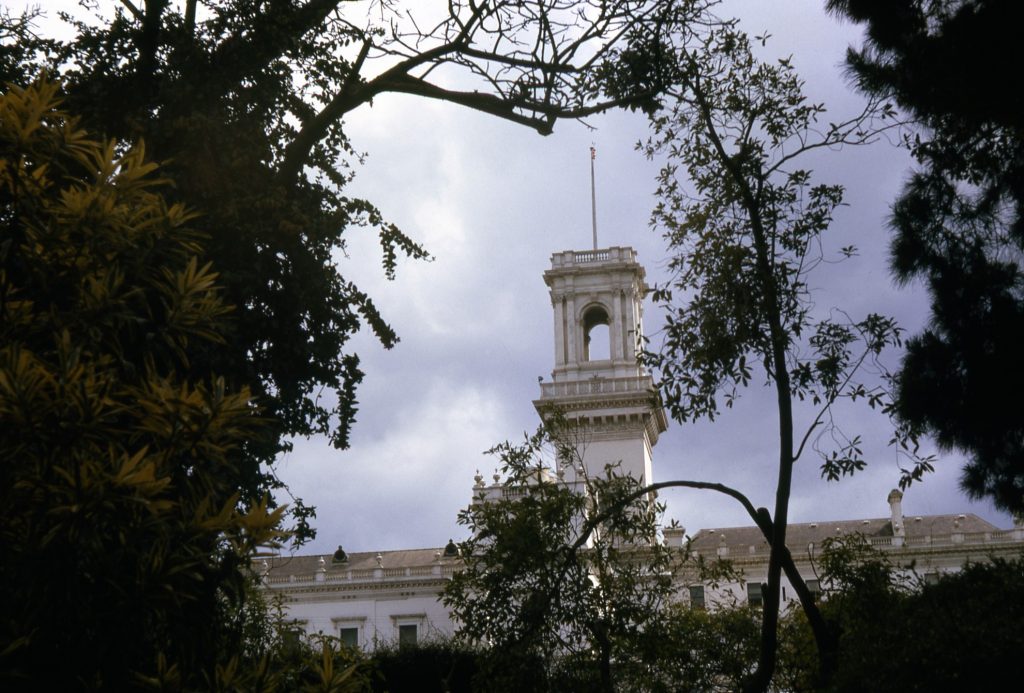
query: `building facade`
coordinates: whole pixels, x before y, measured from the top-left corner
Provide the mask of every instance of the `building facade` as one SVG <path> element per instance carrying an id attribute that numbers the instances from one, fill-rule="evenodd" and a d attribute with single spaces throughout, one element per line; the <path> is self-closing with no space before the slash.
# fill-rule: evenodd
<path id="1" fill-rule="evenodd" d="M 580 487 L 586 475 L 600 474 L 611 463 L 645 484 L 653 481 L 652 450 L 668 423 L 652 378 L 636 360 L 642 335 L 643 300 L 648 290 L 644 270 L 633 249 L 623 246 L 590 251 L 566 251 L 554 254 L 543 279 L 549 287 L 554 321 L 554 365 L 550 381 L 542 382 L 535 406 L 541 418 L 558 411 L 577 434 L 574 459 L 563 461 L 557 472 L 560 481 Z M 453 632 L 455 626 L 439 598 L 446 582 L 460 564 L 453 543 L 446 547 L 348 554 L 340 548 L 334 555 L 278 556 L 256 562 L 256 569 L 262 577 L 265 592 L 281 600 L 289 618 L 305 632 L 333 634 L 352 645 L 370 648 L 381 642 L 412 642 Z M 506 488 L 497 476 L 489 486 L 478 473 L 472 489 L 473 501 L 501 498 L 522 490 Z"/>
<path id="2" fill-rule="evenodd" d="M 914 574 L 927 582 L 935 581 L 943 574 L 959 571 L 967 562 L 982 562 L 997 557 L 1009 559 L 1019 557 L 1024 549 L 1024 526 L 1003 530 L 972 514 L 956 514 L 904 516 L 902 508 L 903 493 L 894 489 L 888 496 L 889 516 L 869 519 L 791 523 L 787 529 L 787 544 L 801 577 L 813 593 L 822 591 L 817 566 L 825 540 L 833 538 L 858 537 L 906 574 Z M 762 590 L 767 578 L 770 549 L 760 530 L 752 526 L 702 529 L 687 540 L 681 528 L 664 529 L 665 540 L 707 560 L 726 559 L 742 574 L 742 581 L 721 583 L 714 588 L 704 584 L 695 575 L 679 576 L 681 596 L 693 605 L 712 608 L 718 603 L 760 603 Z M 782 606 L 798 599 L 789 580 L 782 574 Z"/>
<path id="3" fill-rule="evenodd" d="M 346 644 L 371 650 L 381 643 L 415 643 L 437 635 L 452 634 L 454 627 L 447 610 L 439 599 L 447 580 L 458 568 L 460 562 L 453 544 L 445 548 L 353 553 L 348 555 L 341 547 L 333 554 L 266 558 L 256 562 L 256 569 L 261 576 L 265 593 L 281 600 L 289 620 L 307 634 L 323 633 L 340 637 Z"/>
<path id="4" fill-rule="evenodd" d="M 643 333 L 643 300 L 647 290 L 644 271 L 631 247 L 615 247 L 591 251 L 556 252 L 543 278 L 550 290 L 554 327 L 554 366 L 550 381 L 540 382 L 541 395 L 533 403 L 542 419 L 556 413 L 572 424 L 576 454 L 557 463 L 557 481 L 581 487 L 586 476 L 600 474 L 610 464 L 644 484 L 653 483 L 653 449 L 668 424 L 653 379 L 636 360 Z M 266 593 L 281 601 L 289 619 L 305 632 L 337 635 L 344 643 L 370 649 L 381 643 L 411 643 L 454 632 L 454 623 L 440 599 L 447 580 L 461 567 L 454 543 L 444 547 L 346 554 L 340 547 L 333 555 L 277 556 L 257 561 L 256 566 Z M 790 524 L 787 543 L 802 576 L 813 591 L 819 588 L 815 564 L 825 538 L 858 534 L 898 565 L 915 570 L 926 579 L 993 556 L 1018 557 L 1024 548 L 1024 527 L 1003 531 L 974 515 L 903 516 L 901 494 L 894 490 L 889 496 L 889 516 L 871 519 Z M 719 585 L 713 590 L 688 573 L 677 575 L 681 599 L 699 607 L 744 600 L 758 604 L 767 575 L 768 545 L 756 526 L 702 529 L 688 540 L 682 528 L 665 528 L 664 541 L 705 559 L 726 558 L 743 574 L 743 581 Z M 524 490 L 505 487 L 497 474 L 490 485 L 478 473 L 472 489 L 473 502 L 495 500 Z M 791 584 L 783 580 L 783 602 L 795 600 Z"/>

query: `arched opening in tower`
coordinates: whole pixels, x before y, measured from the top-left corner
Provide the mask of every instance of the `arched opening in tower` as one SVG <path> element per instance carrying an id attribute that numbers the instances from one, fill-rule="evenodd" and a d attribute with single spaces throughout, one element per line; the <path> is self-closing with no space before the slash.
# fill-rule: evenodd
<path id="1" fill-rule="evenodd" d="M 583 314 L 584 350 L 583 357 L 585 361 L 592 361 L 609 360 L 611 356 L 610 322 L 607 310 L 602 306 L 596 305 L 588 308 Z"/>

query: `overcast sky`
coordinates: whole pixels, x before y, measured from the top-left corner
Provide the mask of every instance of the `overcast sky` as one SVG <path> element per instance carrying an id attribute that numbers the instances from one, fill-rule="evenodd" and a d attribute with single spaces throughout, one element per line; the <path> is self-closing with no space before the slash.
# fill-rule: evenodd
<path id="1" fill-rule="evenodd" d="M 664 280 L 665 244 L 648 225 L 657 168 L 633 148 L 648 133 L 643 117 L 616 112 L 581 123 L 560 123 L 550 137 L 478 113 L 420 99 L 385 95 L 346 121 L 354 146 L 368 155 L 348 193 L 365 197 L 434 255 L 434 262 L 402 262 L 396 281 L 384 281 L 375 237 L 354 229 L 339 269 L 369 293 L 403 340 L 386 352 L 364 334 L 353 343 L 366 372 L 351 449 L 338 452 L 321 439 L 295 441 L 295 450 L 280 461 L 279 473 L 295 494 L 318 508 L 318 538 L 302 552 L 329 552 L 339 543 L 354 551 L 439 546 L 466 533 L 456 523 L 456 512 L 467 504 L 477 468 L 489 479 L 497 462 L 482 451 L 537 427 L 532 400 L 539 396 L 538 375 L 549 381 L 554 355 L 550 301 L 542 277 L 553 252 L 591 247 L 589 146 L 596 146 L 598 235 L 600 246 L 634 246 L 652 284 Z M 883 142 L 868 148 L 833 153 L 814 162 L 819 181 L 846 185 L 846 206 L 837 211 L 832 246 L 855 244 L 862 254 L 816 278 L 816 310 L 844 309 L 856 318 L 869 311 L 894 314 L 911 333 L 922 325 L 928 303 L 919 286 L 897 289 L 887 270 L 885 218 L 910 162 L 904 152 Z M 756 505 L 773 506 L 777 456 L 776 419 L 771 392 L 755 383 L 736 407 L 712 423 L 671 425 L 654 450 L 655 481 L 683 478 L 724 482 L 746 492 Z M 720 14 L 739 16 L 748 33 L 773 35 L 763 55 L 791 56 L 812 100 L 826 102 L 832 120 L 855 111 L 860 101 L 848 88 L 840 65 L 846 46 L 861 42 L 857 30 L 825 15 L 822 0 L 766 2 L 726 2 Z M 887 516 L 886 496 L 900 478 L 885 420 L 855 412 L 845 417 L 844 429 L 863 436 L 868 469 L 835 484 L 820 479 L 818 460 L 808 455 L 797 465 L 790 516 L 793 522 Z M 902 505 L 907 516 L 971 511 L 1004 528 L 1012 521 L 986 503 L 970 503 L 957 487 L 961 459 L 944 455 L 934 473 L 908 490 Z M 669 514 L 693 533 L 701 528 L 751 524 L 734 500 L 696 491 L 664 492 Z M 647 304 L 644 327 L 655 343 L 662 318 L 656 306 Z"/>

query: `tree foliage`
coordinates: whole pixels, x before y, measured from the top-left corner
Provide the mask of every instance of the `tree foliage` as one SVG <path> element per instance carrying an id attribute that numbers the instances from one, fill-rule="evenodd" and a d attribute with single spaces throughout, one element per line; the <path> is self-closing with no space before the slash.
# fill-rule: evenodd
<path id="1" fill-rule="evenodd" d="M 924 280 L 932 299 L 929 325 L 908 342 L 899 380 L 898 411 L 905 421 L 934 435 L 941 446 L 969 453 L 961 486 L 974 497 L 988 496 L 1005 511 L 1024 512 L 1024 422 L 1000 395 L 1024 388 L 1024 370 L 1019 363 L 1019 345 L 1024 337 L 1024 272 L 1020 269 L 1024 247 L 1024 109 L 1019 68 L 1024 59 L 1016 33 L 1020 13 L 1014 3 L 997 0 L 904 0 L 882 3 L 830 0 L 829 10 L 866 25 L 866 46 L 848 51 L 847 63 L 860 89 L 872 95 L 891 99 L 918 121 L 921 129 L 904 140 L 919 164 L 902 189 L 893 207 L 892 268 L 900 281 Z"/>
<path id="2" fill-rule="evenodd" d="M 443 597 L 457 623 L 459 636 L 488 648 L 484 673 L 491 686 L 563 689 L 556 681 L 588 681 L 593 690 L 612 690 L 615 672 L 622 671 L 641 654 L 637 644 L 648 637 L 673 592 L 672 577 L 681 556 L 656 540 L 656 521 L 661 509 L 647 494 L 637 497 L 638 483 L 631 477 L 618 474 L 614 467 L 570 485 L 551 470 L 552 460 L 581 467 L 579 431 L 564 421 L 554 430 L 544 426 L 520 445 L 502 444 L 491 451 L 499 456 L 504 479 L 501 499 L 478 496 L 470 507 L 460 513 L 459 522 L 471 530 L 471 538 L 460 546 L 465 568 L 454 576 Z"/>
<path id="3" fill-rule="evenodd" d="M 606 85 L 613 95 L 636 89 L 666 94 L 659 107 L 650 110 L 652 137 L 641 147 L 650 157 L 664 157 L 653 221 L 662 230 L 670 249 L 671 280 L 654 294 L 669 309 L 661 345 L 646 352 L 645 361 L 659 372 L 666 405 L 678 422 L 715 417 L 722 406 L 731 407 L 742 387 L 761 377 L 775 389 L 778 418 L 777 476 L 774 509 L 754 509 L 739 491 L 723 490 L 743 502 L 772 547 L 764 605 L 760 665 L 748 683 L 751 689 L 767 688 L 775 665 L 781 571 L 786 570 L 815 629 L 824 678 L 834 663 L 834 640 L 788 554 L 785 542 L 793 467 L 809 446 L 822 455 L 822 476 L 835 480 L 863 468 L 860 439 L 836 426 L 832 413 L 835 402 L 860 400 L 883 411 L 889 406 L 884 380 L 859 380 L 858 372 L 867 364 L 884 373 L 879 357 L 888 348 L 900 344 L 900 330 L 890 318 L 872 313 L 855 320 L 837 309 L 825 314 L 815 311 L 809 278 L 817 268 L 856 253 L 852 246 L 830 251 L 823 238 L 842 199 L 842 186 L 817 183 L 807 161 L 814 152 L 870 142 L 891 114 L 879 101 L 871 101 L 848 121 L 826 122 L 824 105 L 809 101 L 789 59 L 767 62 L 755 57 L 750 38 L 731 21 L 718 19 L 708 7 L 700 21 L 685 21 L 670 7 L 649 34 L 638 35 L 618 63 L 607 67 Z M 914 450 L 913 440 L 896 438 L 909 453 Z M 678 485 L 707 488 L 712 485 L 688 482 Z"/>
<path id="4" fill-rule="evenodd" d="M 371 660 L 376 676 L 372 683 L 372 690 L 376 693 L 467 693 L 490 690 L 486 684 L 473 685 L 486 655 L 484 650 L 451 637 L 433 638 L 410 645 L 379 644 L 375 647 Z"/>
<path id="5" fill-rule="evenodd" d="M 674 603 L 660 615 L 646 639 L 640 644 L 646 651 L 636 659 L 644 664 L 628 678 L 641 684 L 631 689 L 653 693 L 670 693 L 678 691 L 738 691 L 756 666 L 758 650 L 759 611 L 746 605 L 720 605 L 711 611 L 680 603 Z M 813 642 L 807 644 L 813 649 Z"/>
<path id="6" fill-rule="evenodd" d="M 827 621 L 836 625 L 840 643 L 834 676 L 825 686 L 820 680 L 814 640 L 804 610 L 793 606 L 783 614 L 780 624 L 779 661 L 771 683 L 772 690 L 803 691 L 936 691 L 1000 689 L 1021 676 L 1020 645 L 1021 591 L 1024 587 L 1024 560 L 993 558 L 925 579 L 914 565 L 896 565 L 857 534 L 826 540 L 814 568 L 821 585 L 820 607 Z M 675 605 L 659 621 L 659 637 L 652 641 L 665 649 L 647 673 L 645 691 L 737 691 L 757 664 L 759 644 L 759 609 L 727 602 L 707 611 Z"/>
<path id="7" fill-rule="evenodd" d="M 0 569 L 4 616 L 0 639 L 2 675 L 9 685 L 39 689 L 124 688 L 162 662 L 193 682 L 236 640 L 224 615 L 244 600 L 247 565 L 255 549 L 279 538 L 280 513 L 257 501 L 246 513 L 238 510 L 237 472 L 248 445 L 262 434 L 247 389 L 233 391 L 215 374 L 184 378 L 194 346 L 223 344 L 223 324 L 229 313 L 211 266 L 200 262 L 203 235 L 190 226 L 193 213 L 161 196 L 168 183 L 145 158 L 142 145 L 126 148 L 92 138 L 58 106 L 57 85 L 42 80 L 25 90 L 12 87 L 0 97 L 0 374 L 0 547 L 4 557 Z"/>
<path id="8" fill-rule="evenodd" d="M 1024 563 L 1020 558 L 1009 560 L 995 558 L 979 563 L 969 563 L 956 572 L 940 574 L 934 581 L 926 580 L 910 566 L 896 566 L 856 535 L 825 543 L 819 567 L 824 593 L 822 609 L 839 628 L 841 645 L 837 673 L 828 690 L 839 691 L 881 690 L 885 691 L 984 690 L 1003 687 L 1023 674 L 1019 655 L 1022 594 L 1024 587 Z M 778 684 L 789 690 L 818 690 L 800 652 L 810 644 L 805 623 L 799 614 L 791 614 L 786 623 Z"/>
<path id="9" fill-rule="evenodd" d="M 271 435 L 246 449 L 250 462 L 241 472 L 243 501 L 253 502 L 280 485 L 268 467 L 294 436 L 325 434 L 336 447 L 346 447 L 357 409 L 356 388 L 362 377 L 357 356 L 348 349 L 348 339 L 361 328 L 371 330 L 388 349 L 398 338 L 366 294 L 340 273 L 336 260 L 346 251 L 346 230 L 371 226 L 381 239 L 384 274 L 394 276 L 401 255 L 424 258 L 427 252 L 386 220 L 371 202 L 346 196 L 345 189 L 361 156 L 345 133 L 344 116 L 390 93 L 448 101 L 548 133 L 558 118 L 584 116 L 615 104 L 591 99 L 591 68 L 632 24 L 643 21 L 656 3 L 651 0 L 586 1 L 554 0 L 466 2 L 410 7 L 382 1 L 304 0 L 300 2 L 124 0 L 102 6 L 83 1 L 86 19 L 71 19 L 76 35 L 66 43 L 35 37 L 27 17 L 6 19 L 4 30 L 10 50 L 0 54 L 0 80 L 26 82 L 42 65 L 63 76 L 70 108 L 91 130 L 126 142 L 144 136 L 150 153 L 176 183 L 164 194 L 202 212 L 191 224 L 209 235 L 201 262 L 215 261 L 226 301 L 236 308 L 224 343 L 211 348 L 195 344 L 189 359 L 190 372 L 217 371 L 230 388 L 250 384 Z M 311 510 L 293 502 L 300 538 L 308 535 Z"/>

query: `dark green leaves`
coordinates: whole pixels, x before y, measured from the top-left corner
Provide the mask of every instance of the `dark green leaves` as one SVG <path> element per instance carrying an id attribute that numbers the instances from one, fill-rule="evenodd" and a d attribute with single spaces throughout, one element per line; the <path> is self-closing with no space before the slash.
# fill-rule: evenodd
<path id="1" fill-rule="evenodd" d="M 280 540 L 283 509 L 271 510 L 265 497 L 240 505 L 238 476 L 246 448 L 263 435 L 247 388 L 233 388 L 214 373 L 199 369 L 194 355 L 224 346 L 224 321 L 229 313 L 212 266 L 199 260 L 204 236 L 191 227 L 194 215 L 163 197 L 168 185 L 138 146 L 126 150 L 90 137 L 57 103 L 57 85 L 42 80 L 27 89 L 12 88 L 0 98 L 0 476 L 0 586 L 6 618 L 0 632 L 0 677 L 36 689 L 124 688 L 162 661 L 176 668 L 178 679 L 198 688 L 224 650 L 229 661 L 237 642 L 224 614 L 243 602 L 249 562 L 257 549 Z"/>
<path id="2" fill-rule="evenodd" d="M 892 268 L 900 281 L 924 280 L 932 298 L 929 326 L 909 341 L 898 384 L 898 413 L 906 427 L 935 436 L 942 448 L 962 450 L 972 457 L 964 468 L 963 488 L 974 497 L 988 497 L 1005 510 L 1020 512 L 1024 507 L 1024 430 L 1021 417 L 1003 402 L 1003 394 L 1024 388 L 1024 369 L 1020 368 L 1019 347 L 1024 336 L 1024 273 L 1020 264 L 1024 245 L 1024 116 L 1018 68 L 1022 61 L 1018 6 L 1006 1 L 895 0 L 879 4 L 830 0 L 829 9 L 866 26 L 866 45 L 848 52 L 847 63 L 863 92 L 893 99 L 922 126 L 905 136 L 903 142 L 921 164 L 901 189 L 893 207 Z M 914 465 L 904 480 L 916 480 L 924 468 Z"/>
<path id="3" fill-rule="evenodd" d="M 504 443 L 490 451 L 500 458 L 503 487 L 477 488 L 478 497 L 458 518 L 473 534 L 461 547 L 466 567 L 454 576 L 443 597 L 459 624 L 459 636 L 490 648 L 491 674 L 504 680 L 529 660 L 545 668 L 545 676 L 554 676 L 559 665 L 574 657 L 611 661 L 623 666 L 641 654 L 637 645 L 644 632 L 653 628 L 673 590 L 671 577 L 682 556 L 656 540 L 657 521 L 663 508 L 646 495 L 638 496 L 638 482 L 610 467 L 602 475 L 567 485 L 556 470 L 567 464 L 581 466 L 580 449 L 585 431 L 563 421 L 529 436 L 519 445 Z"/>

